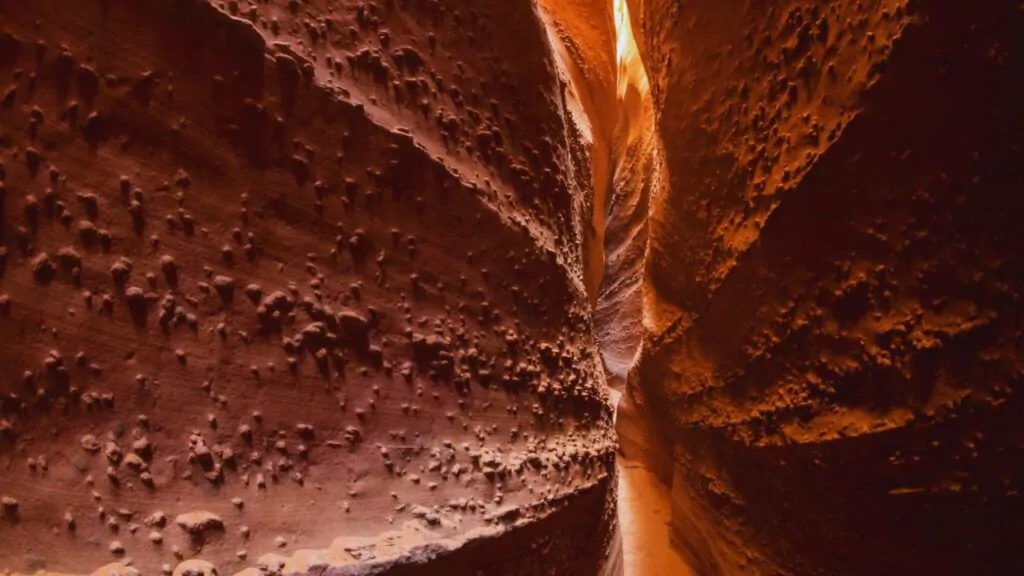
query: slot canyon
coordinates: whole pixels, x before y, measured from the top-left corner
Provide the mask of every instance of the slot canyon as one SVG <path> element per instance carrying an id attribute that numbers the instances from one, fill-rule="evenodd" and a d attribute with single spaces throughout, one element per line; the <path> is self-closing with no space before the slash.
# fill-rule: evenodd
<path id="1" fill-rule="evenodd" d="M 1009 575 L 1024 572 L 1024 256 L 1024 2 L 1011 0 L 0 0 L 0 569 L 5 575 L 190 576 L 490 575 L 873 576 Z"/>

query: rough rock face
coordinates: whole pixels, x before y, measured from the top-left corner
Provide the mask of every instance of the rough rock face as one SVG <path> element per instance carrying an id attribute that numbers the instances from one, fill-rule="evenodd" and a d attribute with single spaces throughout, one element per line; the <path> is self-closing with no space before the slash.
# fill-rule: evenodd
<path id="1" fill-rule="evenodd" d="M 652 201 L 643 356 L 631 377 L 630 400 L 666 440 L 659 463 L 671 456 L 674 537 L 701 574 L 1004 574 L 1018 571 L 1024 560 L 1017 536 L 1024 531 L 1022 381 L 1022 214 L 1024 177 L 1022 85 L 1024 14 L 1018 2 L 868 1 L 863 2 L 642 0 L 630 3 L 636 32 L 650 79 L 670 180 L 667 193 Z"/>
<path id="2" fill-rule="evenodd" d="M 497 574 L 594 574 L 614 524 L 611 412 L 595 345 L 584 271 L 585 233 L 594 204 L 593 153 L 563 91 L 557 59 L 543 18 L 529 1 L 410 0 L 208 2 L 204 0 L 4 1 L 0 1 L 0 336 L 0 494 L 0 568 L 17 572 L 218 574 L 372 570 L 393 574 L 488 570 Z"/>
<path id="3" fill-rule="evenodd" d="M 595 574 L 615 530 L 612 414 L 605 380 L 628 380 L 617 423 L 621 449 L 672 487 L 672 538 L 699 574 L 1009 574 L 1023 566 L 1024 478 L 1022 259 L 1024 92 L 1024 12 L 1017 1 L 632 0 L 230 0 L 0 0 L 0 457 L 0 568 L 14 572 L 175 575 L 347 573 L 414 574 Z"/>

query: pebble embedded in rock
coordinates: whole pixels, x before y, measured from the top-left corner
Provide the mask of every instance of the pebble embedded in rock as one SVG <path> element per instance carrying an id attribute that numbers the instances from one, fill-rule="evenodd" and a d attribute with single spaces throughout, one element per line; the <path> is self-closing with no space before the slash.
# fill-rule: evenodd
<path id="1" fill-rule="evenodd" d="M 196 511 L 179 515 L 175 519 L 175 524 L 192 536 L 200 536 L 209 531 L 222 531 L 224 528 L 224 524 L 220 517 L 210 512 L 202 511 Z"/>

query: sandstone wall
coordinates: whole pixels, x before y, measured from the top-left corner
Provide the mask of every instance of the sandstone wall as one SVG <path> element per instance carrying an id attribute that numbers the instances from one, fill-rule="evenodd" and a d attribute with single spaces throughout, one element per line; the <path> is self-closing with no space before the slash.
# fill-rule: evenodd
<path id="1" fill-rule="evenodd" d="M 1024 15 L 1017 2 L 866 1 L 854 2 L 641 1 L 632 4 L 636 31 L 651 83 L 670 176 L 670 192 L 652 205 L 644 352 L 631 380 L 631 394 L 674 448 L 675 537 L 703 574 L 1007 574 L 1024 561 L 1016 536 L 1024 529 L 1021 408 L 1022 326 L 1021 192 L 1024 181 L 1022 82 Z"/>
<path id="2" fill-rule="evenodd" d="M 189 560 L 211 561 L 221 574 L 253 569 L 266 551 L 305 562 L 295 549 L 328 550 L 337 537 L 371 539 L 371 545 L 335 549 L 332 564 L 358 564 L 402 545 L 391 535 L 411 523 L 420 542 L 459 543 L 484 529 L 488 543 L 458 550 L 468 569 L 500 559 L 505 573 L 590 573 L 614 524 L 611 415 L 584 287 L 582 226 L 593 196 L 589 158 L 564 99 L 549 38 L 534 3 L 441 0 L 207 2 L 203 0 L 1 1 L 0 6 L 0 431 L 0 569 L 83 573 L 129 557 L 147 575 Z M 548 518 L 590 527 L 524 556 L 516 531 Z M 562 553 L 581 546 L 594 552 L 586 559 Z"/>

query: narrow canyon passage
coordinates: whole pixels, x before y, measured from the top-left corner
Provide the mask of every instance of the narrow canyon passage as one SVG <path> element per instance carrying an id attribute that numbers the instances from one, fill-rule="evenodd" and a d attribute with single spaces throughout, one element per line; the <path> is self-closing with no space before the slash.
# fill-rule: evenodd
<path id="1" fill-rule="evenodd" d="M 606 196 L 595 194 L 595 230 L 600 246 L 602 280 L 594 292 L 594 317 L 597 340 L 616 409 L 626 413 L 617 429 L 620 437 L 635 435 L 636 418 L 630 414 L 629 398 L 621 405 L 627 377 L 637 358 L 643 334 L 643 265 L 648 245 L 648 213 L 651 197 L 665 193 L 664 161 L 648 79 L 632 30 L 633 25 L 627 0 L 614 0 L 612 7 L 614 19 L 616 73 L 614 87 L 617 106 L 609 144 L 594 151 L 606 150 L 609 157 L 606 168 L 609 173 Z M 619 450 L 617 461 L 620 555 L 611 561 L 625 575 L 669 574 L 686 576 L 693 573 L 671 541 L 671 498 L 668 485 L 628 448 Z"/>
<path id="2" fill-rule="evenodd" d="M 0 0 L 0 572 L 49 576 L 595 575 L 806 576 L 1014 574 L 1024 569 L 1023 353 L 1024 214 L 1024 12 L 1019 1 L 871 0 L 501 0 Z"/>

